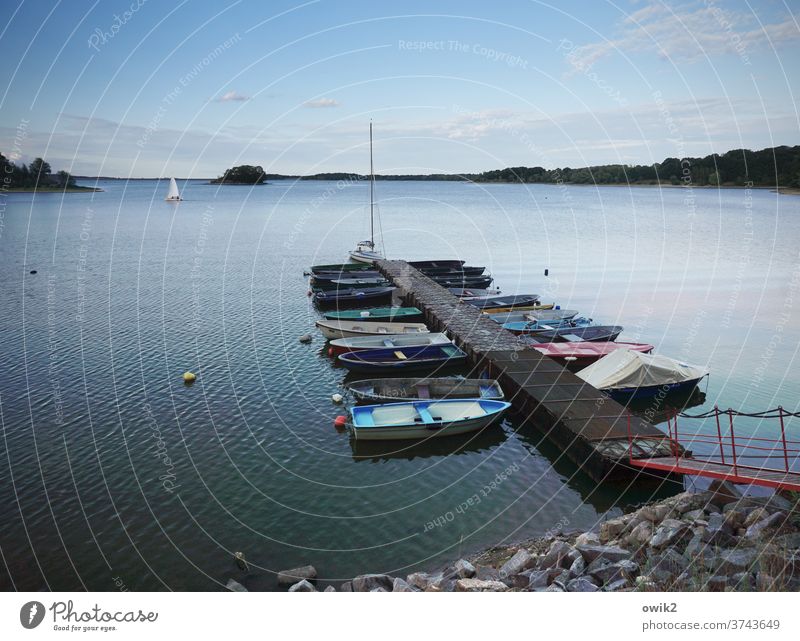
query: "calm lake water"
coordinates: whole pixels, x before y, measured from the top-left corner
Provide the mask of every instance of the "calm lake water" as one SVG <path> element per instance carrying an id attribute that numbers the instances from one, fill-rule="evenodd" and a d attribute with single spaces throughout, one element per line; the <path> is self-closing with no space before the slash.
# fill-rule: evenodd
<path id="1" fill-rule="evenodd" d="M 195 182 L 182 185 L 186 200 L 178 205 L 164 203 L 165 181 L 105 182 L 102 194 L 7 194 L 0 224 L 0 407 L 3 437 L 0 441 L 0 588 L 115 590 L 115 579 L 129 589 L 218 589 L 232 576 L 252 589 L 275 589 L 274 572 L 312 562 L 325 583 L 368 571 L 398 573 L 430 568 L 490 544 L 543 534 L 556 528 L 590 528 L 603 517 L 650 498 L 655 488 L 597 487 L 529 426 L 520 426 L 513 416 L 484 434 L 384 454 L 358 451 L 331 423 L 342 410 L 330 403 L 346 372 L 333 366 L 317 333 L 309 346 L 297 342 L 319 316 L 309 302 L 303 270 L 313 263 L 340 262 L 367 230 L 367 185 L 308 182 L 220 188 Z M 460 258 L 489 268 L 504 292 L 535 293 L 601 322 L 626 326 L 622 339 L 649 341 L 663 354 L 708 366 L 712 371 L 702 411 L 715 405 L 753 411 L 782 405 L 797 410 L 800 387 L 800 198 L 765 191 L 491 185 L 433 182 L 377 183 L 385 247 L 391 258 Z M 457 509 L 504 471 L 507 477 L 472 507 Z M 231 561 L 234 551 L 243 551 L 252 566 L 245 577 Z M 196 385 L 184 387 L 180 375 L 188 369 L 199 374 Z M 774 433 L 774 422 L 751 425 L 765 435 Z"/>

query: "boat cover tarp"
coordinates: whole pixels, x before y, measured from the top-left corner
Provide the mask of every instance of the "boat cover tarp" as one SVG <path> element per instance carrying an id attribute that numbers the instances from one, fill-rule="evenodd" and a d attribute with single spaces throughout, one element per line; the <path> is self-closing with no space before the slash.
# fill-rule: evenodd
<path id="1" fill-rule="evenodd" d="M 651 355 L 625 349 L 620 349 L 614 351 L 578 372 L 576 375 L 597 389 L 616 389 L 657 386 L 680 383 L 701 378 L 709 373 L 706 368 L 687 364 L 662 355 Z"/>

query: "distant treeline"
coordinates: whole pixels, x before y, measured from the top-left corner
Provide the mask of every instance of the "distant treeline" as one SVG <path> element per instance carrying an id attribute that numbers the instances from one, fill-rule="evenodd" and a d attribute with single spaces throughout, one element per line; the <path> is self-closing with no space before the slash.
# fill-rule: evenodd
<path id="1" fill-rule="evenodd" d="M 476 182 L 570 183 L 575 184 L 688 184 L 700 186 L 759 186 L 800 187 L 800 146 L 781 146 L 757 151 L 740 149 L 728 151 L 724 154 L 714 154 L 701 158 L 667 158 L 663 162 L 652 165 L 603 165 L 573 169 L 568 167 L 549 170 L 539 167 L 517 167 L 484 172 L 471 178 Z"/>
<path id="2" fill-rule="evenodd" d="M 654 184 L 712 186 L 800 187 L 800 146 L 782 146 L 755 151 L 740 149 L 698 158 L 667 158 L 663 162 L 650 165 L 602 165 L 578 168 L 513 167 L 473 174 L 387 175 L 375 175 L 376 180 L 472 181 L 482 183 L 509 183 L 513 182 L 555 184 L 563 183 L 580 184 Z M 322 173 L 313 175 L 299 176 L 267 174 L 267 179 L 332 180 L 367 180 L 369 176 L 353 173 Z"/>
<path id="3" fill-rule="evenodd" d="M 41 189 L 77 189 L 75 178 L 65 171 L 59 171 L 52 175 L 50 164 L 40 158 L 36 158 L 29 165 L 13 163 L 0 152 L 0 183 L 3 189 L 28 189 L 32 190 Z"/>

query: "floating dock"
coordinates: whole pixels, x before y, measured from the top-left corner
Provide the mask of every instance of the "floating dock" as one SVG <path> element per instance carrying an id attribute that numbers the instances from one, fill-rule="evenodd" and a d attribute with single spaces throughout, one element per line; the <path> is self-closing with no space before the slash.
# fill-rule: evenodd
<path id="1" fill-rule="evenodd" d="M 641 476 L 643 472 L 629 464 L 629 452 L 636 458 L 649 458 L 673 455 L 669 438 L 653 425 L 627 411 L 624 407 L 582 380 L 553 360 L 526 346 L 512 334 L 490 319 L 477 308 L 464 302 L 404 261 L 394 260 L 379 260 L 375 265 L 397 288 L 405 304 L 417 307 L 424 313 L 426 322 L 432 331 L 444 332 L 469 355 L 478 370 L 487 370 L 493 378 L 497 378 L 517 412 L 537 427 L 573 461 L 596 481 L 622 480 Z"/>

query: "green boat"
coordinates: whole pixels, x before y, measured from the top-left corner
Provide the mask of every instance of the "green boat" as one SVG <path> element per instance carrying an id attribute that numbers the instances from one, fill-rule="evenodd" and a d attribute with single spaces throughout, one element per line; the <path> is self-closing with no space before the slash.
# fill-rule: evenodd
<path id="1" fill-rule="evenodd" d="M 344 264 L 329 264 L 315 265 L 310 268 L 310 274 L 333 274 L 345 272 L 374 271 L 375 267 L 371 264 L 359 263 L 348 263 Z"/>
<path id="2" fill-rule="evenodd" d="M 392 322 L 396 320 L 401 321 L 416 322 L 424 320 L 421 310 L 415 307 L 385 307 L 381 308 L 359 309 L 324 313 L 326 320 L 364 320 L 385 321 Z"/>
<path id="3" fill-rule="evenodd" d="M 383 277 L 363 278 L 358 278 L 356 274 L 352 274 L 350 277 L 346 276 L 341 279 L 331 281 L 315 282 L 311 287 L 312 292 L 336 290 L 339 289 L 361 289 L 365 288 L 390 286 L 390 282 Z"/>

